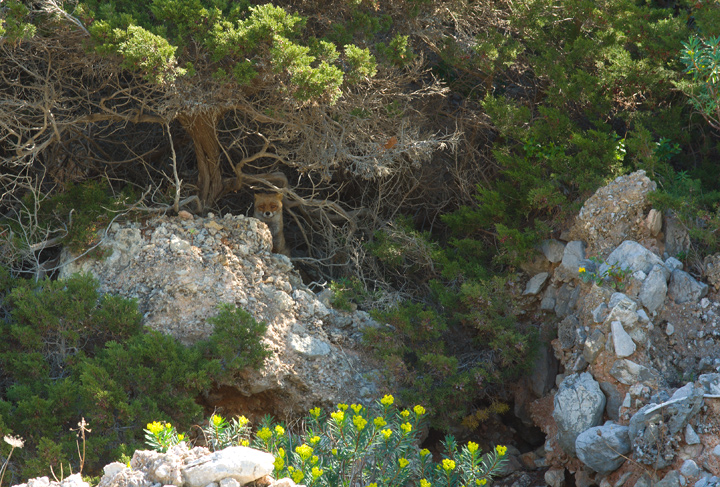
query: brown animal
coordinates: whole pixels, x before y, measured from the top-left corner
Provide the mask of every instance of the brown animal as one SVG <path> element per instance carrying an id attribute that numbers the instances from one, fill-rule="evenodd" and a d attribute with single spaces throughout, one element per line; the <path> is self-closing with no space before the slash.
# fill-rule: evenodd
<path id="1" fill-rule="evenodd" d="M 285 241 L 283 224 L 282 203 L 283 195 L 280 193 L 267 194 L 263 193 L 256 193 L 254 205 L 254 217 L 265 223 L 268 227 L 271 233 L 273 243 L 272 252 L 282 254 L 290 257 L 290 251 Z"/>

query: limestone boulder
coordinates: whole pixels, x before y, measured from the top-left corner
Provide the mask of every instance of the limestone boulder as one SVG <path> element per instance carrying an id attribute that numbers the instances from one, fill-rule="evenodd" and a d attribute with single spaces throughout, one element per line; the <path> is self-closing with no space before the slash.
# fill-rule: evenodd
<path id="1" fill-rule="evenodd" d="M 553 416 L 558 427 L 558 442 L 565 452 L 572 456 L 576 456 L 575 442 L 578 436 L 586 430 L 600 424 L 606 400 L 597 382 L 589 372 L 566 376 L 560 385 L 557 393 L 554 398 L 554 405 Z"/>

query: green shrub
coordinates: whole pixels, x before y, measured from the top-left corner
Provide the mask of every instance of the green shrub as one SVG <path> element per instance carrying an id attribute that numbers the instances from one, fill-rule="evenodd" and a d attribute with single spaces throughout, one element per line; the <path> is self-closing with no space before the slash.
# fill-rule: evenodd
<path id="1" fill-rule="evenodd" d="M 205 341 L 187 348 L 170 336 L 143 329 L 135 301 L 109 296 L 99 296 L 96 281 L 88 276 L 76 275 L 62 281 L 13 281 L 4 269 L 0 274 L 0 304 L 9 318 L 0 322 L 0 394 L 0 435 L 18 435 L 25 439 L 25 447 L 14 454 L 8 471 L 13 481 L 47 474 L 49 468 L 78 471 L 81 462 L 92 473 L 98 473 L 100 467 L 139 447 L 143 440 L 141 426 L 156 418 L 169 420 L 186 429 L 199 420 L 203 408 L 194 399 L 234 372 L 250 367 L 259 368 L 270 352 L 261 342 L 266 328 L 244 311 L 225 305 L 212 321 L 216 332 Z M 83 417 L 91 430 L 86 439 L 86 456 L 79 458 L 75 429 Z"/>

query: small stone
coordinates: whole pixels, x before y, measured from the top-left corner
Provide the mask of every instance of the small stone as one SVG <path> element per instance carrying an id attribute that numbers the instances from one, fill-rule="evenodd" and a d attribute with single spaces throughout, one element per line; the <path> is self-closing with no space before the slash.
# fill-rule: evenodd
<path id="1" fill-rule="evenodd" d="M 636 345 L 628 334 L 624 329 L 620 321 L 613 321 L 611 324 L 611 328 L 615 353 L 619 358 L 627 357 L 633 354 L 636 349 Z"/>
<path id="2" fill-rule="evenodd" d="M 689 423 L 686 427 L 685 432 L 685 442 L 689 445 L 699 444 L 700 442 L 700 438 L 690 424 Z"/>
<path id="3" fill-rule="evenodd" d="M 662 228 L 662 224 L 663 220 L 661 212 L 655 209 L 651 209 L 646 218 L 645 224 L 649 231 L 652 236 L 657 236 L 660 232 Z"/>
<path id="4" fill-rule="evenodd" d="M 700 472 L 700 469 L 697 464 L 694 460 L 689 459 L 684 461 L 680 469 L 680 473 L 684 476 L 690 478 L 698 476 Z"/>
<path id="5" fill-rule="evenodd" d="M 665 333 L 669 336 L 673 335 L 675 330 L 674 326 L 670 323 L 668 323 L 666 327 Z"/>
<path id="6" fill-rule="evenodd" d="M 535 295 L 540 292 L 547 281 L 549 274 L 545 271 L 534 276 L 529 280 L 523 293 L 523 295 Z"/>
<path id="7" fill-rule="evenodd" d="M 192 214 L 185 210 L 180 210 L 178 213 L 178 217 L 182 219 L 183 220 L 191 220 L 194 218 Z"/>
<path id="8" fill-rule="evenodd" d="M 561 468 L 552 468 L 547 471 L 544 475 L 544 479 L 547 485 L 551 487 L 563 487 L 565 484 L 565 470 Z"/>

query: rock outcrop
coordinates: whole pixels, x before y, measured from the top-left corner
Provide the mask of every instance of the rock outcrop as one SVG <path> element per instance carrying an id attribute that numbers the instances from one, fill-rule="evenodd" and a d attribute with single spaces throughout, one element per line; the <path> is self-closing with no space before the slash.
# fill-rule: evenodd
<path id="1" fill-rule="evenodd" d="M 175 337 L 187 345 L 208 337 L 214 329 L 207 319 L 217 313 L 219 303 L 228 303 L 249 311 L 256 320 L 267 322 L 268 329 L 264 339 L 273 353 L 261 371 L 245 373 L 228 384 L 237 395 L 248 396 L 264 393 L 265 412 L 281 417 L 305 412 L 313 406 L 370 399 L 379 395 L 371 378 L 379 375 L 358 347 L 363 327 L 378 326 L 365 312 L 340 313 L 306 287 L 287 256 L 271 253 L 272 240 L 266 225 L 253 218 L 229 214 L 220 219 L 210 214 L 205 218 L 158 217 L 142 222 L 114 223 L 103 235 L 100 250 L 107 256 L 101 260 L 84 258 L 76 261 L 68 255 L 62 273 L 89 272 L 100 281 L 99 291 L 136 299 L 145 326 Z M 249 411 L 230 411 L 225 403 L 225 413 L 249 414 Z M 317 373 L 322 370 L 332 370 L 333 374 Z"/>
<path id="2" fill-rule="evenodd" d="M 547 261 L 535 264 L 545 269 L 542 275 L 528 275 L 528 287 L 523 299 L 557 323 L 557 338 L 552 341 L 552 350 L 560 365 L 555 387 L 542 397 L 537 393 L 517 392 L 515 411 L 530 410 L 535 423 L 548 434 L 536 466 L 549 467 L 546 483 L 563 485 L 566 472 L 572 473 L 578 486 L 598 485 L 606 487 L 665 485 L 676 487 L 717 485 L 720 474 L 720 325 L 720 299 L 716 293 L 720 282 L 720 256 L 706 257 L 703 268 L 685 269 L 679 258 L 687 249 L 687 233 L 673 215 L 665 215 L 652 208 L 646 196 L 655 186 L 642 171 L 618 178 L 587 200 L 565 242 L 542 242 L 537 254 Z M 701 280 L 705 272 L 712 288 Z"/>

